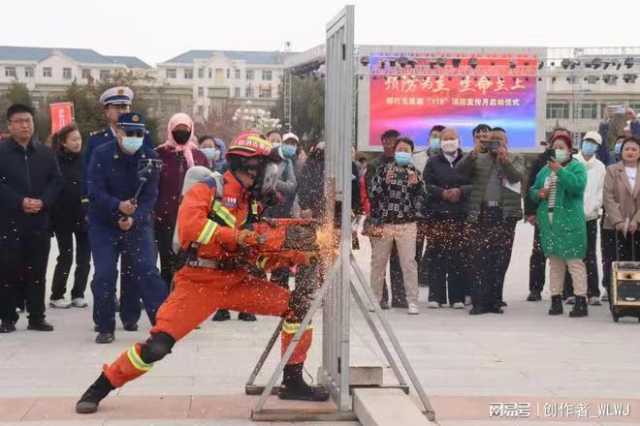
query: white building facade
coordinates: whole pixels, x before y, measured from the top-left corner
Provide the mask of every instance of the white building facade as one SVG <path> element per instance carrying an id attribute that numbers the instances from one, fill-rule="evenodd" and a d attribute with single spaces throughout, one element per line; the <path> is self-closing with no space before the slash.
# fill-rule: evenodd
<path id="1" fill-rule="evenodd" d="M 255 107 L 270 108 L 275 105 L 280 93 L 280 87 L 283 75 L 285 53 L 278 52 L 217 51 L 199 50 L 192 50 L 158 65 L 156 75 L 159 82 L 173 86 L 190 87 L 193 92 L 193 117 L 206 120 L 211 112 L 228 101 L 239 106 L 248 102 Z"/>

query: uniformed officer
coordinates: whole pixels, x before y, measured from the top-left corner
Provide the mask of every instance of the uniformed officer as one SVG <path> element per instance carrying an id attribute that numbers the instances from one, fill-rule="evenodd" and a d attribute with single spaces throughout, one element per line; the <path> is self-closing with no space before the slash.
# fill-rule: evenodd
<path id="1" fill-rule="evenodd" d="M 88 202 L 87 187 L 87 172 L 91 158 L 96 148 L 104 144 L 115 142 L 117 121 L 120 114 L 130 112 L 132 102 L 134 98 L 134 92 L 128 87 L 121 86 L 108 89 L 98 98 L 104 108 L 104 112 L 108 126 L 105 128 L 91 133 L 88 139 L 83 159 L 84 180 L 83 184 L 85 196 L 83 202 Z M 140 295 L 130 283 L 131 281 L 125 273 L 132 268 L 126 264 L 126 259 L 121 259 L 120 315 L 125 331 L 134 331 L 138 329 L 137 323 L 141 315 L 140 302 Z M 145 132 L 143 145 L 152 149 L 153 145 L 149 132 Z"/>
<path id="2" fill-rule="evenodd" d="M 117 273 L 117 258 L 121 256 L 129 284 L 142 299 L 150 321 L 154 325 L 156 311 L 167 295 L 167 289 L 156 266 L 156 253 L 153 231 L 152 212 L 158 195 L 159 161 L 154 151 L 143 144 L 145 129 L 143 117 L 137 113 L 121 114 L 114 129 L 116 143 L 106 143 L 96 149 L 92 155 L 87 175 L 87 187 L 89 198 L 89 235 L 95 270 L 92 288 L 94 299 L 93 317 L 99 333 L 96 339 L 96 343 L 109 343 L 114 340 L 115 320 L 115 292 Z"/>

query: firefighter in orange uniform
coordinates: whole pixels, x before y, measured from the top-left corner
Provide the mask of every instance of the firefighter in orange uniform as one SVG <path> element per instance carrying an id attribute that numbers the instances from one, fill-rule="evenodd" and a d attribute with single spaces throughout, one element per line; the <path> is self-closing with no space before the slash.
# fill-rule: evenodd
<path id="1" fill-rule="evenodd" d="M 181 248 L 191 253 L 188 263 L 175 275 L 175 288 L 157 312 L 156 322 L 146 342 L 136 344 L 121 354 L 114 363 L 104 366 L 102 373 L 76 404 L 76 413 L 92 413 L 97 411 L 99 403 L 113 390 L 151 370 L 154 364 L 170 353 L 174 344 L 220 308 L 266 315 L 285 317 L 281 334 L 281 349 L 283 354 L 295 334 L 310 304 L 311 286 L 301 286 L 292 292 L 257 275 L 248 264 L 258 265 L 264 270 L 310 262 L 308 254 L 300 251 L 288 251 L 282 256 L 272 254 L 284 247 L 285 233 L 280 229 L 264 226 L 249 227 L 255 208 L 255 202 L 259 200 L 266 167 L 271 153 L 271 144 L 255 133 L 244 132 L 232 143 L 227 154 L 229 169 L 222 177 L 222 197 L 216 195 L 218 182 L 212 177 L 194 185 L 185 195 L 179 209 L 177 227 Z M 325 388 L 308 386 L 303 379 L 303 364 L 312 339 L 312 332 L 309 328 L 304 333 L 285 369 L 279 395 L 281 399 L 325 401 L 330 396 Z"/>

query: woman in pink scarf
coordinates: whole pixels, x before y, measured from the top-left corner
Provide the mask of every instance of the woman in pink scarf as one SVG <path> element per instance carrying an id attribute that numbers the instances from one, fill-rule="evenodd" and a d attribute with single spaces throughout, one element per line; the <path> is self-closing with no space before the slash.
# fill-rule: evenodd
<path id="1" fill-rule="evenodd" d="M 172 242 L 184 178 L 187 170 L 194 165 L 207 166 L 208 162 L 203 153 L 198 150 L 196 138 L 193 131 L 193 121 L 186 113 L 177 113 L 171 117 L 168 124 L 166 142 L 156 148 L 156 152 L 163 163 L 159 184 L 159 194 L 155 209 L 156 223 L 155 230 L 161 264 L 161 274 L 170 289 L 176 266 L 176 257 L 172 250 Z"/>

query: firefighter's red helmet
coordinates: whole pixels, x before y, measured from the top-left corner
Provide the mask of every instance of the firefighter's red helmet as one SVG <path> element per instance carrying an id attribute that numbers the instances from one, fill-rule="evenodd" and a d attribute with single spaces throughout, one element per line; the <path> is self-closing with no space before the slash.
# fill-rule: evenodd
<path id="1" fill-rule="evenodd" d="M 271 154 L 272 146 L 270 142 L 262 137 L 259 133 L 256 132 L 246 131 L 237 136 L 230 145 L 226 155 L 229 156 L 236 156 L 248 158 L 257 157 L 267 157 Z"/>

